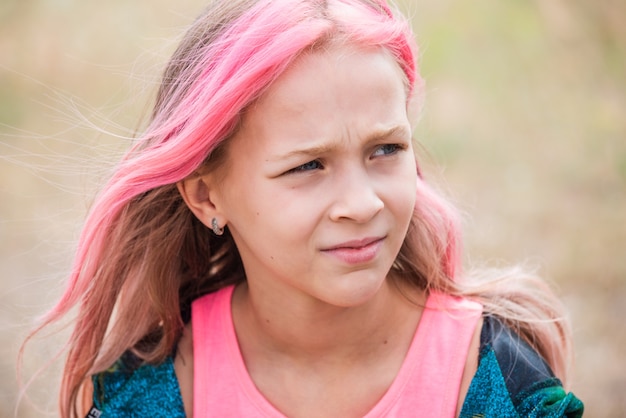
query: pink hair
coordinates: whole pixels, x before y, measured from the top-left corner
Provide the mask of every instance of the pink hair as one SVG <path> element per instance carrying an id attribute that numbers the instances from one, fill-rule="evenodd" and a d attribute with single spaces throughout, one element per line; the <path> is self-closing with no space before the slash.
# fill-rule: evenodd
<path id="1" fill-rule="evenodd" d="M 126 350 L 132 349 L 146 361 L 158 362 L 170 354 L 182 331 L 181 309 L 194 298 L 232 282 L 243 280 L 240 264 L 232 239 L 212 237 L 187 209 L 174 184 L 192 175 L 200 168 L 223 164 L 223 149 L 239 124 L 242 113 L 300 55 L 334 40 L 367 47 L 381 47 L 391 53 L 405 74 L 409 97 L 420 93 L 422 82 L 416 70 L 416 49 L 409 23 L 383 0 L 217 0 L 191 27 L 166 69 L 149 126 L 118 166 L 113 176 L 97 197 L 86 220 L 65 293 L 44 319 L 42 327 L 59 319 L 78 305 L 76 325 L 71 338 L 61 391 L 61 416 L 76 415 L 81 389 L 87 386 L 89 375 L 107 368 Z M 400 276 L 417 286 L 483 299 L 496 311 L 497 307 L 480 294 L 463 288 L 457 282 L 460 264 L 460 229 L 456 211 L 424 182 L 420 180 L 413 222 L 394 268 Z M 521 327 L 531 341 L 535 335 L 532 327 Z M 550 347 L 542 352 L 550 361 L 557 357 L 545 354 L 558 345 L 547 343 Z M 540 341 L 550 339 L 541 333 Z M 550 364 L 559 366 L 558 359 Z"/>
<path id="2" fill-rule="evenodd" d="M 282 0 L 260 1 L 227 28 L 210 48 L 206 48 L 185 74 L 191 81 L 188 88 L 175 93 L 154 116 L 153 120 L 137 146 L 129 152 L 94 203 L 83 230 L 66 292 L 47 318 L 53 318 L 68 311 L 89 288 L 89 278 L 93 276 L 102 261 L 97 255 L 107 243 L 107 234 L 118 215 L 129 201 L 151 189 L 181 181 L 200 167 L 211 153 L 235 128 L 240 114 L 299 54 L 332 31 L 335 25 L 321 14 L 322 1 L 298 2 Z M 411 91 L 417 78 L 411 33 L 405 21 L 395 19 L 389 7 L 383 2 L 375 2 L 385 14 L 359 1 L 331 1 L 327 1 L 329 12 L 334 8 L 352 12 L 351 18 L 341 22 L 342 28 L 355 43 L 373 46 L 384 46 L 392 52 L 405 72 Z"/>

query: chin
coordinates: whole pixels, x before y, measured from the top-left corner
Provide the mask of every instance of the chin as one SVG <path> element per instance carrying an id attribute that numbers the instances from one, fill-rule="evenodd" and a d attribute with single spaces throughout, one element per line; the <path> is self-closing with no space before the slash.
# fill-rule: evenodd
<path id="1" fill-rule="evenodd" d="M 352 278 L 348 280 L 344 280 L 339 286 L 332 286 L 332 292 L 325 301 L 332 305 L 345 308 L 361 306 L 367 303 L 374 299 L 379 293 L 385 281 L 384 275 L 382 280 L 378 274 L 377 277 L 366 277 Z"/>

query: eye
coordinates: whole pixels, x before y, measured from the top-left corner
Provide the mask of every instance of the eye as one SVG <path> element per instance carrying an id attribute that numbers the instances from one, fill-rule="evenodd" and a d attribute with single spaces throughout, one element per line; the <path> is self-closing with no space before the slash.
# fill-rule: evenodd
<path id="1" fill-rule="evenodd" d="M 284 174 L 287 174 L 310 171 L 315 170 L 323 169 L 323 167 L 322 163 L 318 160 L 313 160 L 306 163 L 289 170 Z"/>
<path id="2" fill-rule="evenodd" d="M 401 145 L 399 144 L 385 144 L 378 146 L 374 151 L 371 157 L 376 157 L 380 156 L 391 155 L 395 154 L 399 151 L 400 151 L 405 148 Z"/>

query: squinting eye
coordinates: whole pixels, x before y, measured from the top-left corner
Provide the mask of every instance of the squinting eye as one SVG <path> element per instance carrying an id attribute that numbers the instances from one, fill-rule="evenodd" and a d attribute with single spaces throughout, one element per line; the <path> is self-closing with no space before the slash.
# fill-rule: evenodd
<path id="1" fill-rule="evenodd" d="M 374 152 L 372 156 L 376 157 L 377 156 L 381 156 L 394 154 L 398 151 L 402 149 L 402 147 L 398 144 L 384 144 L 380 146 L 374 151 Z"/>
<path id="2" fill-rule="evenodd" d="M 286 174 L 300 172 L 315 170 L 323 168 L 323 167 L 320 161 L 316 160 L 313 160 L 306 163 L 292 169 L 286 172 Z"/>

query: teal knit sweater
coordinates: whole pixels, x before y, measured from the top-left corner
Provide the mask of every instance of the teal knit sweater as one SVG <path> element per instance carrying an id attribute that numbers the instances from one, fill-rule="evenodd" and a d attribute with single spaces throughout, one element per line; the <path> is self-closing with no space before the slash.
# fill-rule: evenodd
<path id="1" fill-rule="evenodd" d="M 482 417 L 488 418 L 525 417 L 581 417 L 584 409 L 583 403 L 571 393 L 567 393 L 542 358 L 516 335 L 495 318 L 486 316 L 481 334 L 481 347 L 477 371 L 470 385 L 460 416 L 461 418 Z M 165 362 L 157 365 L 143 364 L 128 352 L 110 369 L 93 377 L 94 391 L 94 403 L 88 418 L 107 417 L 186 417 L 172 358 L 168 357 Z M 416 412 L 416 416 L 428 416 L 428 411 Z"/>

